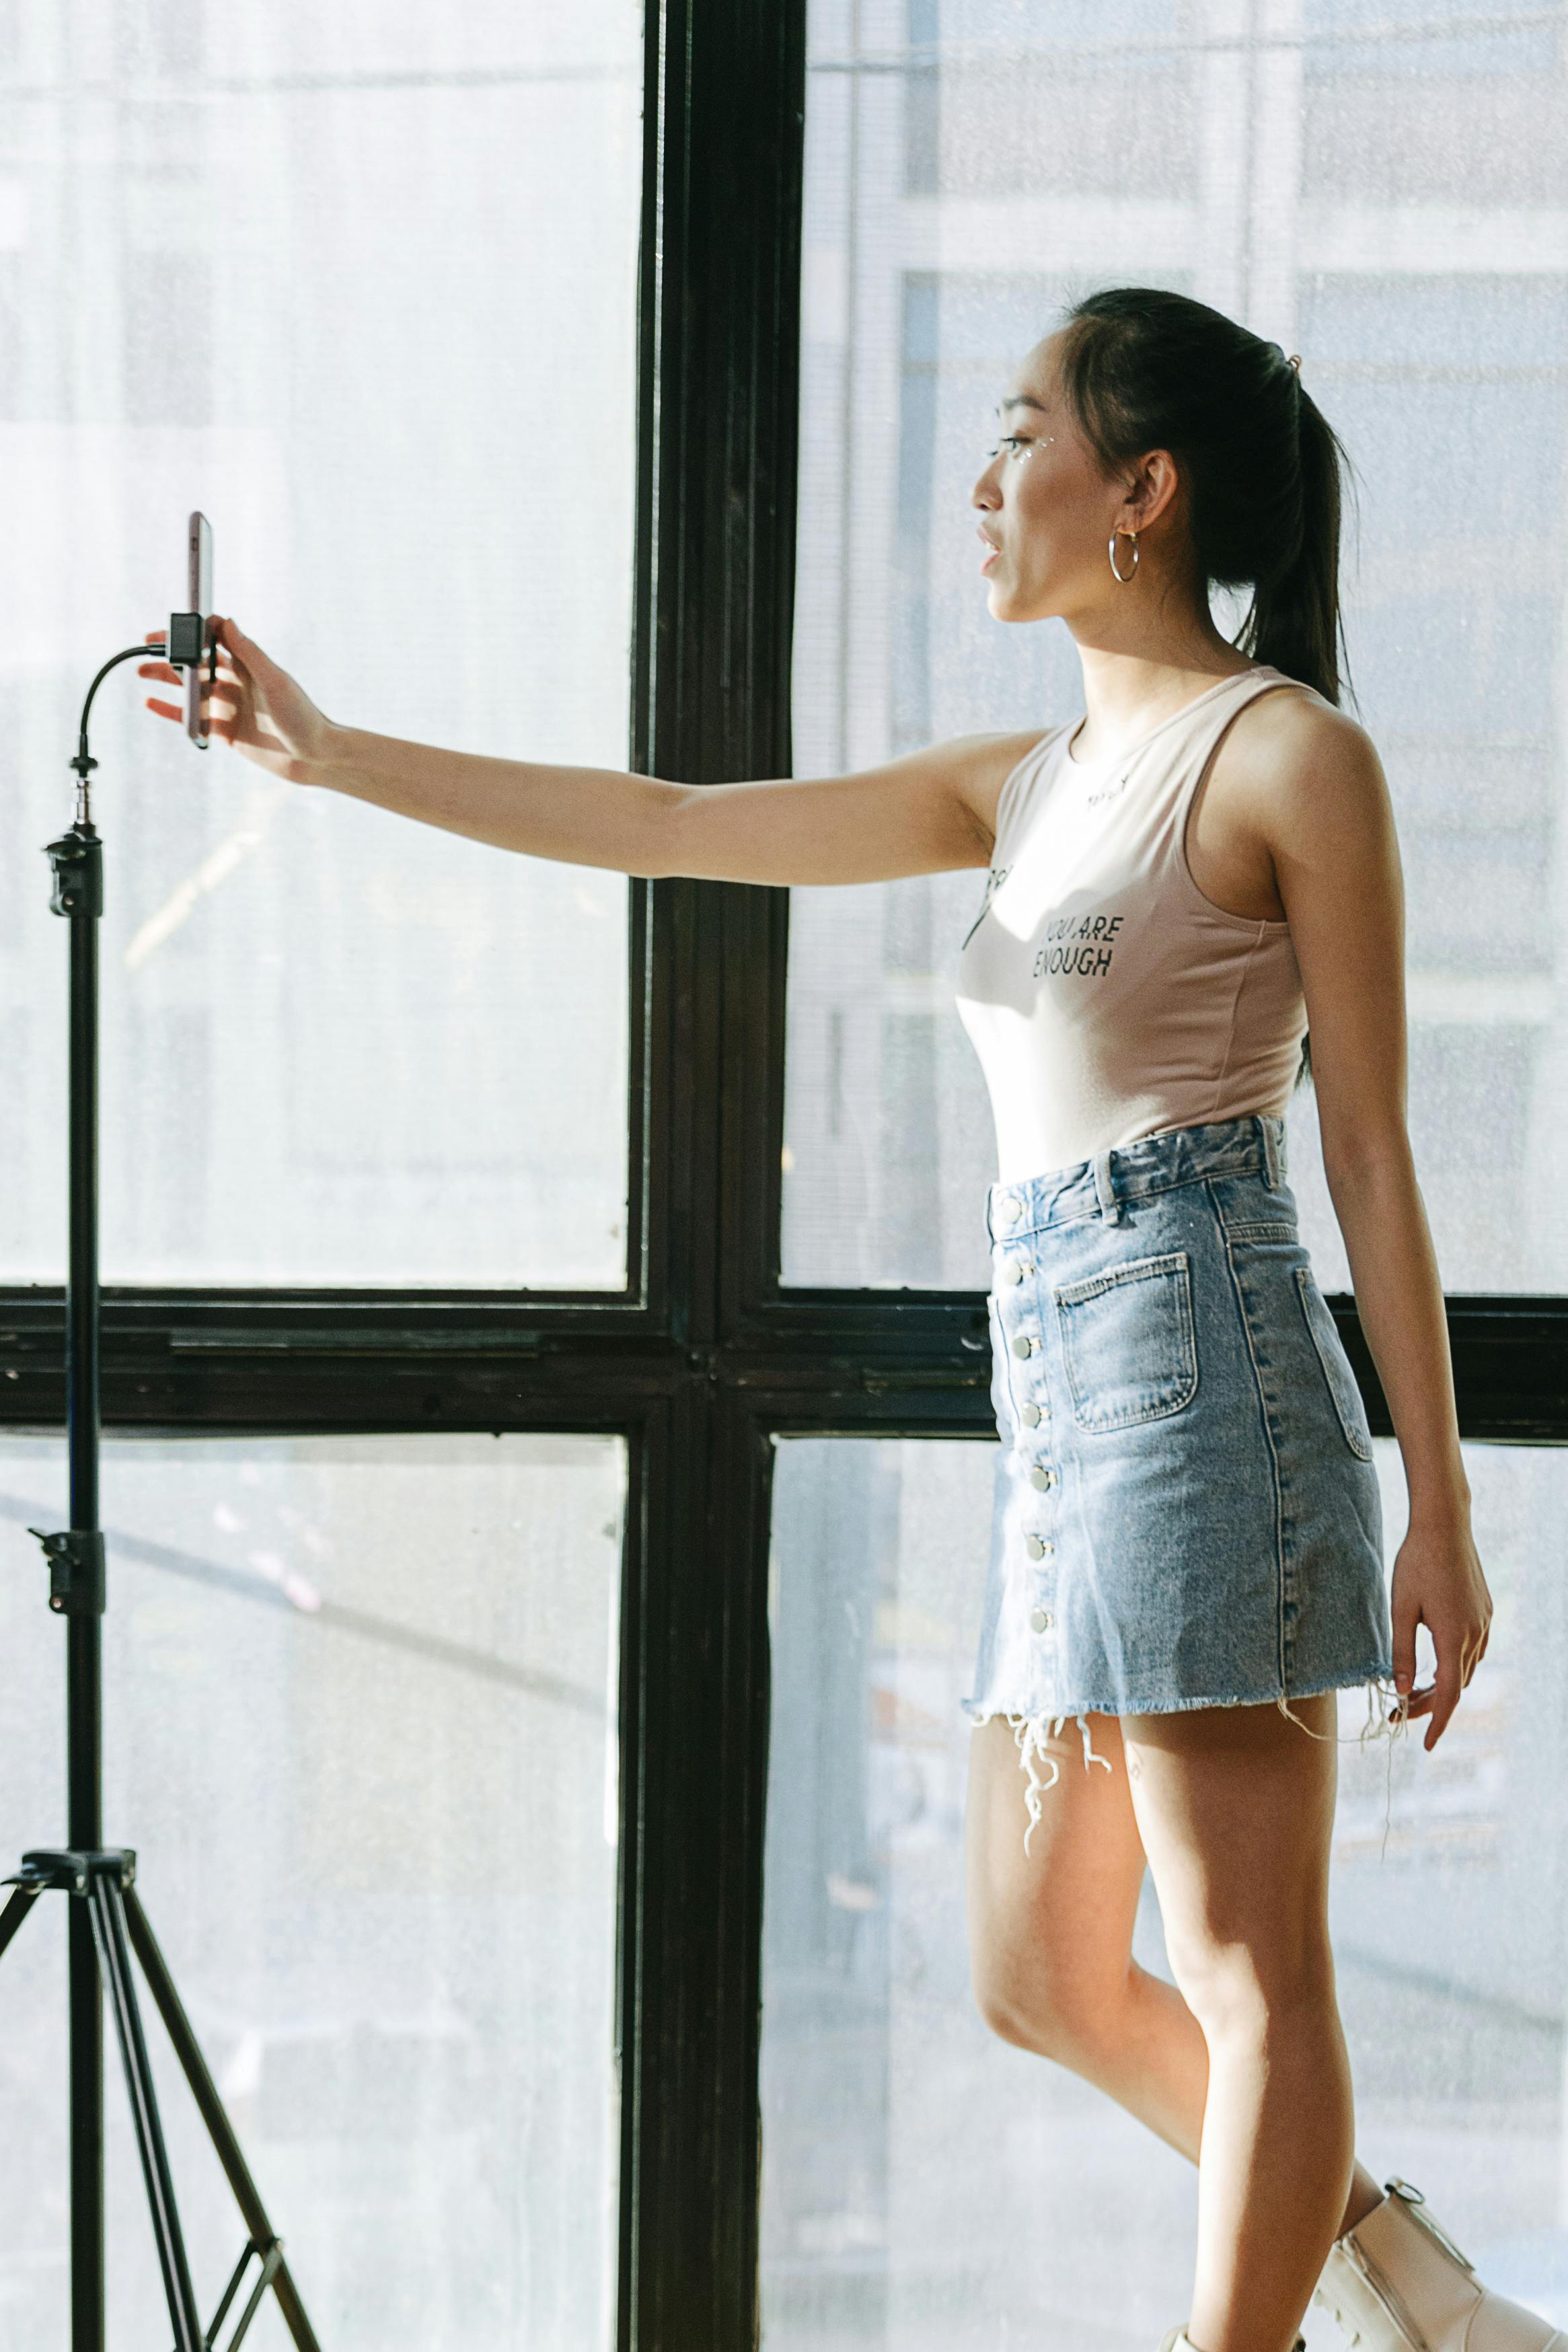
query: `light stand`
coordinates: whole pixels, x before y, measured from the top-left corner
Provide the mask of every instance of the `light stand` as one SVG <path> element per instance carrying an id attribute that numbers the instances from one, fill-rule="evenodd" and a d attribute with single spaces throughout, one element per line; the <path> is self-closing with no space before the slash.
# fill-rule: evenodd
<path id="1" fill-rule="evenodd" d="M 100 1621 L 106 1606 L 105 1548 L 99 1524 L 99 1307 L 98 1256 L 98 921 L 102 910 L 102 843 L 89 818 L 88 721 L 98 684 L 119 662 L 152 656 L 192 667 L 209 651 L 209 684 L 216 684 L 216 646 L 201 614 L 172 614 L 167 640 L 131 647 L 106 663 L 89 689 L 78 731 L 77 813 L 72 829 L 47 845 L 53 874 L 51 910 L 69 919 L 69 1228 L 66 1356 L 70 1528 L 37 1535 L 50 1565 L 49 1607 L 66 1618 L 68 1847 L 26 1852 L 0 1919 L 2 1955 L 42 1893 L 52 1888 L 68 1895 L 71 2307 L 71 2352 L 105 2352 L 102 1998 L 107 1994 L 113 2013 L 177 2352 L 212 2352 L 254 2259 L 258 2269 L 224 2352 L 235 2352 L 270 2285 L 298 2352 L 320 2352 L 281 2250 L 135 1890 L 135 1852 L 102 1846 Z M 206 2330 L 197 2312 L 138 2002 L 131 1957 L 135 1955 L 240 2209 L 248 2239 Z"/>

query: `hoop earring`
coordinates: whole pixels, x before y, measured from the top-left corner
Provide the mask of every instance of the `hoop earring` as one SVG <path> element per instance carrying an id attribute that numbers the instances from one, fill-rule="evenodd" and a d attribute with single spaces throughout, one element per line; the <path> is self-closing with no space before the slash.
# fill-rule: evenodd
<path id="1" fill-rule="evenodd" d="M 1138 534 L 1134 531 L 1124 533 L 1113 532 L 1108 543 L 1109 562 L 1113 575 L 1122 585 L 1129 583 L 1137 569 L 1139 559 Z M 1125 574 L 1121 573 L 1117 567 L 1115 551 L 1115 539 L 1122 534 L 1131 538 L 1133 548 L 1133 568 Z"/>

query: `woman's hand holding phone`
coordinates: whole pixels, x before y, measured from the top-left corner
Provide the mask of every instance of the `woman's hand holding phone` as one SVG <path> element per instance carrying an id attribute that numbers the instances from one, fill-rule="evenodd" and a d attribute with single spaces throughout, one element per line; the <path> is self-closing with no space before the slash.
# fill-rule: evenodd
<path id="1" fill-rule="evenodd" d="M 286 781 L 300 783 L 313 782 L 326 760 L 335 730 L 291 676 L 277 666 L 228 618 L 215 618 L 212 624 L 220 648 L 216 686 L 207 688 L 205 656 L 202 671 L 208 734 L 225 740 L 248 759 Z M 166 662 L 148 661 L 138 667 L 141 677 L 182 686 L 184 674 Z M 180 705 L 148 697 L 146 708 L 183 726 L 185 715 Z M 162 641 L 167 632 L 162 627 L 147 633 L 150 640 Z"/>

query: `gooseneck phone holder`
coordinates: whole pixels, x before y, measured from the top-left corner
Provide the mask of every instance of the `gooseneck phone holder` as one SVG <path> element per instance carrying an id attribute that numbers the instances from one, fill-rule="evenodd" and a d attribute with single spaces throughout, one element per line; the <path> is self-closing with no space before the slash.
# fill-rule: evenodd
<path id="1" fill-rule="evenodd" d="M 68 1845 L 26 1852 L 0 1917 L 0 1954 L 10 1944 L 40 1895 L 53 1889 L 68 1897 L 68 1974 L 69 2040 L 71 2352 L 105 2352 L 103 1997 L 112 2011 L 177 2352 L 217 2352 L 218 2336 L 252 2269 L 248 2294 L 222 2352 L 235 2352 L 270 2286 L 298 2352 L 320 2351 L 270 2222 L 135 1889 L 135 1852 L 102 1844 L 100 1622 L 106 1607 L 105 1547 L 99 1523 L 99 1313 L 98 1249 L 98 921 L 102 910 L 102 842 L 89 817 L 88 723 L 95 691 L 110 668 L 131 658 L 160 657 L 186 668 L 209 656 L 208 683 L 216 685 L 217 641 L 201 614 L 172 614 L 167 639 L 132 646 L 106 663 L 89 689 L 80 721 L 75 824 L 47 847 L 53 876 L 51 910 L 69 920 L 68 1234 L 66 1370 L 70 1528 L 56 1533 L 35 1529 L 49 1564 L 49 1607 L 66 1620 Z M 132 1958 L 139 1964 L 241 2211 L 247 2241 L 206 2329 L 198 2315 L 138 2001 Z"/>

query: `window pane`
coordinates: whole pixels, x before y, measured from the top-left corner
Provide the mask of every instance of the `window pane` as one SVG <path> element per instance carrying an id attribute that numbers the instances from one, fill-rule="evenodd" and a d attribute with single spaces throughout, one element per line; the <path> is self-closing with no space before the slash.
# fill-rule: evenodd
<path id="1" fill-rule="evenodd" d="M 1244 31 L 1233 12 L 1124 5 L 1038 10 L 1019 0 L 911 0 L 906 20 L 812 0 L 810 14 L 800 541 L 794 687 L 797 772 L 828 775 L 967 730 L 1041 729 L 1082 709 L 1079 664 L 1064 625 L 1009 628 L 988 616 L 968 499 L 1007 374 L 1075 294 L 1127 281 L 1191 292 L 1303 356 L 1302 377 L 1346 442 L 1358 472 L 1363 522 L 1346 547 L 1347 631 L 1359 712 L 1382 753 L 1396 804 L 1407 883 L 1411 1132 L 1448 1288 L 1559 1288 L 1568 1282 L 1568 1216 L 1553 1177 L 1568 1073 L 1560 998 L 1563 685 L 1551 541 L 1562 527 L 1568 356 L 1568 250 L 1561 239 L 1562 146 L 1538 133 L 1564 71 L 1560 40 L 1545 21 L 1407 0 L 1391 14 L 1352 0 L 1313 0 Z M 974 1054 L 952 1008 L 956 956 L 986 882 L 972 870 L 870 887 L 798 889 L 792 896 L 783 1258 L 788 1284 L 985 1286 L 983 1191 L 997 1171 L 989 1111 Z M 1324 1281 L 1349 1284 L 1317 1161 L 1312 1100 L 1297 1096 L 1294 1181 Z"/>
<path id="2" fill-rule="evenodd" d="M 988 2032 L 971 1998 L 961 1851 L 969 1724 L 960 1712 L 977 1640 L 994 1446 L 988 1443 L 788 1439 L 777 1447 L 771 1607 L 773 1672 L 764 1939 L 763 2315 L 769 2352 L 992 2352 L 1004 2344 L 1085 2342 L 1143 2352 L 1187 2310 L 1197 2208 L 1197 2170 L 1096 2089 Z M 1419 1721 L 1396 1748 L 1342 1746 L 1331 1916 L 1357 2098 L 1359 2153 L 1379 2176 L 1413 2178 L 1490 2284 L 1563 2324 L 1568 2320 L 1568 2235 L 1557 2187 L 1568 2153 L 1563 2097 L 1563 1986 L 1568 1969 L 1563 1707 L 1568 1454 L 1472 1445 L 1466 1453 L 1479 1545 L 1496 1609 L 1488 1654 L 1436 1750 L 1425 1754 Z M 1153 1882 L 1145 1875 L 1134 1942 L 1139 1963 L 1169 1979 Z M 1391 1560 L 1406 1515 L 1397 1451 L 1378 1446 Z M 1366 1721 L 1363 1693 L 1343 1697 L 1339 1736 L 1351 1742 Z M 1416 1662 L 1425 1681 L 1433 1655 L 1422 1628 Z"/>
<path id="3" fill-rule="evenodd" d="M 625 766 L 632 517 L 634 273 L 640 186 L 641 14 L 633 0 L 483 0 L 455 11 L 275 6 L 235 20 L 166 0 L 110 0 L 93 10 L 8 10 L 0 37 L 0 432 L 10 551 L 0 639 L 12 855 L 0 879 L 0 1035 L 13 1106 L 0 1142 L 0 1280 L 58 1279 L 63 1260 L 65 924 L 50 915 L 43 845 L 68 823 L 77 721 L 93 672 L 183 604 L 185 516 L 199 507 L 214 526 L 214 599 L 341 722 L 475 752 Z M 103 931 L 104 1273 L 116 1282 L 622 1286 L 626 1269 L 627 890 L 623 876 L 516 857 L 347 799 L 284 784 L 215 741 L 204 754 L 140 707 L 149 688 L 127 664 L 99 692 L 91 737 L 108 887 Z"/>
<path id="4" fill-rule="evenodd" d="M 110 1444 L 103 1460 L 111 1607 L 105 1622 L 106 1835 L 139 1849 L 138 1886 L 322 2341 L 353 2352 L 423 2352 L 432 2344 L 585 2352 L 613 2341 L 616 2119 L 612 2035 L 617 1765 L 614 1692 L 625 1448 L 618 1437 L 435 1436 Z M 0 2137 L 0 2339 L 20 2346 L 64 2341 L 68 2287 L 64 1900 L 40 1902 L 5 1959 L 0 2092 L 14 2126 Z M 0 1439 L 0 1516 L 11 1568 L 0 1584 L 0 1633 L 9 1691 L 0 1741 L 7 1853 L 63 1841 L 63 1641 L 28 1525 L 58 1526 L 59 1444 Z M 113 2311 L 126 2352 L 167 2352 L 168 2326 L 113 2038 L 106 2096 Z M 149 2034 L 198 2294 L 209 2314 L 244 2241 L 237 2216 L 149 2002 Z"/>

